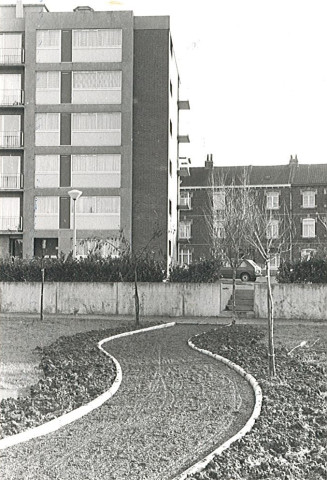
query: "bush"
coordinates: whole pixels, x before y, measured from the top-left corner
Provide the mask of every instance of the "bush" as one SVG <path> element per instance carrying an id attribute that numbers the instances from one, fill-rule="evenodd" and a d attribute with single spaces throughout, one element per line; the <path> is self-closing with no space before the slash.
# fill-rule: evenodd
<path id="1" fill-rule="evenodd" d="M 327 283 L 327 259 L 314 257 L 307 260 L 303 260 L 294 262 L 283 262 L 279 268 L 276 279 L 280 283 Z"/>
<path id="2" fill-rule="evenodd" d="M 117 258 L 101 258 L 95 255 L 91 255 L 84 259 L 76 260 L 70 256 L 66 258 L 62 257 L 57 259 L 44 259 L 36 258 L 28 260 L 18 259 L 12 260 L 0 260 L 0 281 L 9 282 L 41 282 L 41 269 L 43 264 L 45 271 L 45 280 L 51 282 L 129 282 L 134 281 L 134 274 L 136 262 L 135 257 L 129 254 L 124 254 Z M 161 282 L 165 277 L 165 267 L 164 262 L 155 260 L 150 256 L 146 256 L 137 262 L 137 271 L 138 281 L 145 282 Z"/>
<path id="3" fill-rule="evenodd" d="M 221 264 L 220 261 L 213 259 L 208 259 L 192 263 L 187 266 L 175 266 L 171 268 L 170 273 L 169 282 L 181 282 L 204 283 L 212 283 L 220 279 L 220 268 Z"/>

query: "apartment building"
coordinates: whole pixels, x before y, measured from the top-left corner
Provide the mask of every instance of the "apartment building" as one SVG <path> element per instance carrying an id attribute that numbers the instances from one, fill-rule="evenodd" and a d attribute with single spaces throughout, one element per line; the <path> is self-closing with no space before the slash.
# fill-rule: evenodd
<path id="1" fill-rule="evenodd" d="M 87 254 L 96 239 L 101 239 L 107 253 L 115 239 L 122 235 L 136 252 L 143 248 L 157 229 L 163 232 L 151 245 L 151 249 L 169 261 L 177 260 L 177 239 L 180 142 L 188 141 L 188 136 L 181 136 L 178 130 L 180 109 L 190 108 L 188 102 L 179 100 L 180 81 L 171 37 L 169 17 L 137 17 L 130 11 L 95 11 L 89 7 L 78 7 L 72 12 L 50 13 L 44 4 L 23 5 L 18 1 L 16 5 L 0 6 L 0 221 L 0 256 L 32 257 L 42 255 L 54 256 L 72 251 L 72 221 L 73 205 L 68 192 L 75 188 L 83 193 L 76 203 L 77 254 Z"/>
<path id="2" fill-rule="evenodd" d="M 213 185 L 215 189 L 215 200 L 216 208 L 223 211 L 225 207 L 224 186 L 235 188 L 240 188 L 244 185 L 258 192 L 257 197 L 265 209 L 271 213 L 271 218 L 269 234 L 273 238 L 278 238 L 279 232 L 280 218 L 285 211 L 293 226 L 289 248 L 285 254 L 286 258 L 297 259 L 310 255 L 322 247 L 327 249 L 327 230 L 322 221 L 327 218 L 327 164 L 300 164 L 296 156 L 291 158 L 288 164 L 272 166 L 234 166 L 228 167 L 214 166 L 212 156 L 208 155 L 207 160 L 204 167 L 190 168 L 190 175 L 183 177 L 180 192 L 179 205 L 180 213 L 179 236 L 179 264 L 187 264 L 210 255 L 210 240 L 207 219 L 210 212 L 209 206 Z M 277 269 L 280 263 L 280 255 L 276 254 L 271 265 L 272 269 Z M 250 256 L 259 263 L 263 260 L 253 251 Z M 223 235 L 223 225 L 220 233 Z"/>

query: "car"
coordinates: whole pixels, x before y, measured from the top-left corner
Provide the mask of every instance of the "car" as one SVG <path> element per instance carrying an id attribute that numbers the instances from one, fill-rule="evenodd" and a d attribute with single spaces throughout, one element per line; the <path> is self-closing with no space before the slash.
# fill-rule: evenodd
<path id="1" fill-rule="evenodd" d="M 251 281 L 256 281 L 256 278 L 262 275 L 261 268 L 260 266 L 256 264 L 253 260 L 248 259 L 244 259 L 236 271 L 236 278 L 244 282 Z M 221 265 L 220 272 L 221 278 L 232 279 L 233 277 L 233 270 L 228 261 L 222 267 Z"/>

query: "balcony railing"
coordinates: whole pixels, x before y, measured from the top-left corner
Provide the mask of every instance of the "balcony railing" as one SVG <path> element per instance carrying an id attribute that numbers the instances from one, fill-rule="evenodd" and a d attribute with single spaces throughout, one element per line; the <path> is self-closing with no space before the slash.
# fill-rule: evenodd
<path id="1" fill-rule="evenodd" d="M 0 105 L 6 105 L 10 106 L 21 105 L 24 103 L 24 91 L 20 89 L 5 89 L 0 91 Z"/>
<path id="2" fill-rule="evenodd" d="M 23 137 L 22 132 L 18 131 L 13 132 L 11 131 L 0 132 L 0 147 L 5 148 L 12 148 L 21 147 L 23 144 Z"/>
<path id="3" fill-rule="evenodd" d="M 7 216 L 1 216 L 0 219 L 0 230 L 19 231 L 23 230 L 22 229 L 22 217 L 18 216 L 11 217 Z"/>
<path id="4" fill-rule="evenodd" d="M 24 50 L 21 48 L 1 48 L 0 51 L 0 64 L 22 64 L 24 61 Z"/>
<path id="5" fill-rule="evenodd" d="M 3 189 L 20 189 L 21 187 L 21 175 L 22 174 L 19 173 L 15 174 L 0 174 L 0 188 Z"/>

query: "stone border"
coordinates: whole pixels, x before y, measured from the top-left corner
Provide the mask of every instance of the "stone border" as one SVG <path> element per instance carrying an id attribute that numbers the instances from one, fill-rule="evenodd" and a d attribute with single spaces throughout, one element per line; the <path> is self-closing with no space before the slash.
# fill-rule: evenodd
<path id="1" fill-rule="evenodd" d="M 131 331 L 109 337 L 98 342 L 98 348 L 106 355 L 112 359 L 115 364 L 117 371 L 116 379 L 108 390 L 87 404 L 82 406 L 48 422 L 20 433 L 6 437 L 0 440 L 0 450 L 4 449 L 53 432 L 77 420 L 99 407 L 116 393 L 119 388 L 122 381 L 122 370 L 118 361 L 111 355 L 102 348 L 103 344 L 115 339 L 157 329 L 174 326 L 175 322 L 168 323 Z"/>
<path id="2" fill-rule="evenodd" d="M 191 348 L 202 353 L 212 357 L 225 364 L 238 373 L 252 386 L 255 397 L 255 405 L 251 416 L 243 428 L 236 434 L 208 455 L 190 467 L 181 474 L 177 475 L 173 480 L 185 480 L 190 475 L 201 472 L 215 456 L 220 455 L 225 450 L 230 447 L 231 444 L 239 440 L 247 433 L 251 430 L 256 420 L 260 415 L 262 404 L 262 391 L 256 379 L 252 375 L 248 373 L 241 367 L 228 359 L 217 354 L 213 354 L 212 352 L 196 347 L 189 338 L 188 344 Z M 203 334 L 198 334 L 198 336 Z"/>

